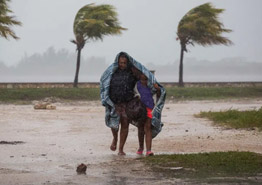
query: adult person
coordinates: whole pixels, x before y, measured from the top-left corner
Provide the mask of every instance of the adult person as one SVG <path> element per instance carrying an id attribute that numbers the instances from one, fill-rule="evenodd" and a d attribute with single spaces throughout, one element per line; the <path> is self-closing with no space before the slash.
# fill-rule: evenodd
<path id="1" fill-rule="evenodd" d="M 134 97 L 134 90 L 133 90 L 137 80 L 133 74 L 131 68 L 130 62 L 128 60 L 127 56 L 123 53 L 122 52 L 119 56 L 118 63 L 118 68 L 113 74 L 110 82 L 109 95 L 110 99 L 112 100 L 115 105 L 115 107 L 116 111 L 120 118 L 121 129 L 120 132 L 120 136 L 119 155 L 125 155 L 124 151 L 123 150 L 126 139 L 128 135 L 128 130 L 129 126 L 128 119 L 126 111 L 127 103 L 133 99 Z M 111 128 L 111 129 L 113 136 L 113 140 L 110 149 L 115 152 L 117 146 L 118 134 L 118 130 Z"/>
<path id="2" fill-rule="evenodd" d="M 148 70 L 141 64 L 135 60 L 125 52 L 120 52 L 116 57 L 115 62 L 109 66 L 102 76 L 100 80 L 100 94 L 102 105 L 106 107 L 105 121 L 107 126 L 110 127 L 113 135 L 113 140 L 110 149 L 114 151 L 116 150 L 118 137 L 119 124 L 121 125 L 120 136 L 119 155 L 125 155 L 123 150 L 126 140 L 128 133 L 129 120 L 126 114 L 126 104 L 134 98 L 134 92 L 133 90 L 137 80 L 136 76 L 139 76 L 138 71 L 143 74 L 148 78 L 148 86 L 154 94 L 157 91 L 154 86 L 156 83 L 160 89 L 161 94 L 159 99 L 152 113 L 152 139 L 161 131 L 163 125 L 161 121 L 161 113 L 164 105 L 166 93 L 164 88 L 158 83 L 152 73 Z"/>

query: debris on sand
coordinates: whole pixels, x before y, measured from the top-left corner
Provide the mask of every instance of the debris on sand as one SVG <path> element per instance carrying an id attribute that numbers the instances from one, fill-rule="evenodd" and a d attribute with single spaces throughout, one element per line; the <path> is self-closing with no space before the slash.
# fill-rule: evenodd
<path id="1" fill-rule="evenodd" d="M 55 110 L 56 108 L 56 106 L 52 104 L 58 102 L 59 100 L 59 98 L 53 97 L 48 97 L 46 98 L 45 98 L 42 100 L 34 102 L 34 109 L 40 109 Z"/>
<path id="2" fill-rule="evenodd" d="M 48 105 L 47 104 L 46 109 L 51 110 L 55 110 L 56 108 L 56 106 L 54 105 L 50 105 L 52 104 Z"/>
<path id="3" fill-rule="evenodd" d="M 26 143 L 22 141 L 0 141 L 0 144 L 7 145 L 13 145 Z"/>
<path id="4" fill-rule="evenodd" d="M 52 103 L 39 102 L 41 103 L 38 103 L 34 105 L 34 109 L 40 109 L 55 110 L 56 108 L 56 106 L 51 104 Z"/>
<path id="5" fill-rule="evenodd" d="M 78 166 L 76 170 L 77 173 L 80 174 L 86 174 L 87 165 L 86 165 L 82 163 L 79 165 Z"/>

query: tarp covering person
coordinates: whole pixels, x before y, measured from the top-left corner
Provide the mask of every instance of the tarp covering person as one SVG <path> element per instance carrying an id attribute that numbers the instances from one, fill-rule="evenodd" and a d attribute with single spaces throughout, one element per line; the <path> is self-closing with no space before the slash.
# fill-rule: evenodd
<path id="1" fill-rule="evenodd" d="M 111 146 L 111 150 L 116 150 L 117 138 L 119 128 L 119 124 L 121 124 L 120 139 L 119 151 L 119 155 L 125 155 L 123 149 L 128 133 L 128 119 L 125 111 L 126 105 L 134 96 L 133 89 L 137 80 L 136 76 L 135 71 L 138 71 L 142 73 L 147 77 L 148 81 L 148 86 L 151 90 L 153 95 L 158 91 L 155 89 L 154 84 L 157 84 L 160 89 L 161 94 L 152 112 L 152 138 L 156 137 L 159 132 L 161 131 L 163 124 L 161 121 L 161 113 L 164 106 L 165 101 L 166 93 L 165 89 L 158 83 L 153 74 L 140 63 L 124 52 L 120 52 L 116 57 L 114 63 L 109 66 L 103 74 L 100 80 L 100 94 L 102 105 L 105 106 L 105 120 L 106 124 L 112 131 L 113 136 L 113 140 Z M 112 89 L 111 86 L 113 86 L 116 85 L 115 87 L 120 89 Z M 117 94 L 117 96 L 111 95 L 115 93 Z M 120 85 L 117 87 L 118 81 Z M 116 78 L 113 81 L 112 78 Z M 122 89 L 119 87 L 123 87 Z M 125 96 L 125 98 L 121 97 Z"/>

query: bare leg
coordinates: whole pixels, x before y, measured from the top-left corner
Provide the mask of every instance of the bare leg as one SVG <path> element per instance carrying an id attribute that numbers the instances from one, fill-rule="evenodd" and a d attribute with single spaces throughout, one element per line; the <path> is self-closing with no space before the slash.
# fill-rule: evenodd
<path id="1" fill-rule="evenodd" d="M 111 129 L 113 136 L 113 140 L 111 145 L 110 148 L 112 151 L 115 151 L 117 147 L 118 135 L 118 130 L 116 130 L 112 128 Z"/>
<path id="2" fill-rule="evenodd" d="M 151 123 L 151 119 L 149 118 L 148 117 L 145 123 L 145 126 L 144 126 L 146 138 L 145 139 L 146 143 L 146 147 L 147 151 L 151 151 L 152 142 L 152 138 Z"/>
<path id="3" fill-rule="evenodd" d="M 138 134 L 139 148 L 137 152 L 137 154 L 140 154 L 141 152 L 141 155 L 144 148 L 144 134 L 145 134 L 143 126 L 139 126 L 138 129 Z"/>
<path id="4" fill-rule="evenodd" d="M 128 134 L 128 130 L 129 126 L 128 119 L 125 117 L 121 117 L 121 125 L 120 136 L 120 140 L 119 151 L 118 155 L 126 155 L 123 150 Z"/>

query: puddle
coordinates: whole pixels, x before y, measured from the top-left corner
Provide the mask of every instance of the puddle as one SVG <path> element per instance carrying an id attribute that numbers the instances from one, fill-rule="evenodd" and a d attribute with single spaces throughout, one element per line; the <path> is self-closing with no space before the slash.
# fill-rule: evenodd
<path id="1" fill-rule="evenodd" d="M 20 141 L 0 141 L 0 145 L 12 145 L 23 144 L 26 142 Z"/>

